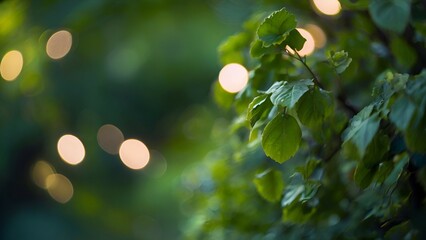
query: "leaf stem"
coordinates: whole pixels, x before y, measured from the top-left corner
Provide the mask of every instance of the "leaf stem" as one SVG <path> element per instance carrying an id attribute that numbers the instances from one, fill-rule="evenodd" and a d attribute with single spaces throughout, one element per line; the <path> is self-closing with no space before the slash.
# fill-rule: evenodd
<path id="1" fill-rule="evenodd" d="M 309 71 L 313 78 L 315 85 L 316 85 L 322 89 L 325 89 L 319 80 L 319 79 L 312 70 L 307 64 L 305 60 L 300 55 L 296 50 L 292 49 L 290 50 L 294 51 L 295 54 L 290 53 L 286 48 L 285 52 L 291 57 L 301 62 L 308 71 Z M 340 93 L 336 96 L 340 103 L 349 111 L 351 116 L 355 115 L 360 111 L 348 103 L 347 104 L 347 100 L 346 96 Z"/>
<path id="2" fill-rule="evenodd" d="M 295 53 L 297 57 L 294 58 L 298 60 L 299 60 L 310 73 L 312 76 L 315 84 L 319 87 L 323 89 L 324 89 L 322 85 L 319 80 L 319 79 L 314 73 L 311 68 L 307 65 L 305 59 L 303 59 L 297 51 L 297 50 L 292 49 Z"/>

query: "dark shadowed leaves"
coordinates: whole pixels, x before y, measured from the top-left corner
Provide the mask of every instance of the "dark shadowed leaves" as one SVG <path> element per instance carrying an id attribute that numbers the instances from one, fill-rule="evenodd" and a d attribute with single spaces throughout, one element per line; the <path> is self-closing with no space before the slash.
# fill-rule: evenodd
<path id="1" fill-rule="evenodd" d="M 359 187 L 363 189 L 369 186 L 374 178 L 377 170 L 377 168 L 369 169 L 364 166 L 362 162 L 359 162 L 355 170 L 354 175 L 354 180 Z"/>
<path id="2" fill-rule="evenodd" d="M 333 108 L 333 102 L 332 98 L 329 93 L 328 93 L 323 90 L 316 88 L 314 88 L 307 93 L 303 95 L 298 104 L 297 111 L 299 119 L 303 124 L 309 127 L 313 127 L 321 125 L 324 121 L 325 118 L 329 116 L 332 112 Z"/>
<path id="3" fill-rule="evenodd" d="M 373 139 L 366 151 L 366 153 L 363 159 L 362 160 L 365 167 L 371 169 L 376 167 L 379 163 L 384 161 L 385 154 L 389 151 L 390 146 L 390 142 L 389 137 L 383 134 L 377 134 Z"/>
<path id="4" fill-rule="evenodd" d="M 390 30 L 398 33 L 402 33 L 406 27 L 409 21 L 410 17 L 410 13 L 411 9 L 410 0 L 372 0 L 369 6 L 369 11 L 372 18 L 375 23 L 381 28 L 386 30 Z"/>
<path id="5" fill-rule="evenodd" d="M 357 147 L 359 155 L 362 159 L 368 146 L 371 142 L 377 131 L 378 130 L 380 121 L 377 113 L 372 114 L 373 106 L 369 105 L 362 110 L 356 115 L 352 118 L 350 122 L 350 126 L 345 130 L 343 134 L 343 138 L 344 142 L 350 141 Z"/>

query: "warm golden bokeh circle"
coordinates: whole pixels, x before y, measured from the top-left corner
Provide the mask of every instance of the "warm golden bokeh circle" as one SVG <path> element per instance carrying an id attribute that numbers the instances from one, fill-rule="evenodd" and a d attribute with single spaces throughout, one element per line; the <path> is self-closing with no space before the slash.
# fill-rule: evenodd
<path id="1" fill-rule="evenodd" d="M 36 162 L 32 169 L 32 178 L 36 185 L 40 187 L 41 188 L 46 189 L 47 187 L 47 177 L 50 175 L 55 173 L 54 169 L 50 164 L 45 161 L 44 161 L 41 160 Z"/>
<path id="2" fill-rule="evenodd" d="M 46 182 L 46 188 L 50 196 L 55 200 L 60 203 L 65 203 L 69 201 L 72 197 L 74 192 L 73 186 L 71 182 L 68 178 L 63 175 L 59 174 L 52 174 L 47 177 Z"/>
<path id="3" fill-rule="evenodd" d="M 122 143 L 119 150 L 119 154 L 120 158 L 125 165 L 130 168 L 135 170 L 144 168 L 148 163 L 150 158 L 150 154 L 148 149 L 144 143 L 138 140 L 134 139 L 128 139 Z"/>
<path id="4" fill-rule="evenodd" d="M 62 58 L 66 55 L 67 55 L 71 48 L 72 44 L 72 37 L 71 33 L 65 30 L 60 30 L 62 31 L 55 32 L 48 40 L 46 46 L 46 52 L 49 57 L 56 60 Z"/>
<path id="5" fill-rule="evenodd" d="M 341 12 L 341 5 L 339 1 L 337 0 L 313 0 L 313 4 L 314 4 L 316 10 L 321 13 L 327 15 L 331 16 L 336 15 Z"/>
<path id="6" fill-rule="evenodd" d="M 224 66 L 221 70 L 219 74 L 219 82 L 222 88 L 226 91 L 231 93 L 235 93 L 241 91 L 247 84 L 249 77 L 249 75 L 247 69 L 243 66 L 239 64 L 235 63 L 231 63 Z"/>
<path id="7" fill-rule="evenodd" d="M 22 70 L 23 66 L 23 58 L 22 53 L 16 50 L 12 50 L 12 51 L 7 52 L 3 57 L 0 64 L 0 73 L 3 79 L 7 81 L 12 81 L 16 79 L 18 77 Z"/>
<path id="8" fill-rule="evenodd" d="M 85 149 L 83 143 L 77 137 L 68 134 L 63 136 L 58 140 L 57 147 L 58 152 L 60 156 L 63 160 L 69 164 L 74 165 L 75 165 L 83 161 L 85 154 Z"/>

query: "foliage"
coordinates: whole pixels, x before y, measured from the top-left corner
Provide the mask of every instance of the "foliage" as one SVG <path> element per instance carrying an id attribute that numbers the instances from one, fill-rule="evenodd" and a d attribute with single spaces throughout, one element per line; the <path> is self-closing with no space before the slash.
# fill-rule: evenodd
<path id="1" fill-rule="evenodd" d="M 220 49 L 223 63 L 238 62 L 250 69 L 250 80 L 246 88 L 235 96 L 232 103 L 235 120 L 218 140 L 226 145 L 210 154 L 200 167 L 204 172 L 196 179 L 201 183 L 192 200 L 195 221 L 189 222 L 188 238 L 233 239 L 355 239 L 361 238 L 422 239 L 426 237 L 423 226 L 425 221 L 426 109 L 426 78 L 425 23 L 424 16 L 426 6 L 420 1 L 390 1 L 341 1 L 344 10 L 340 17 L 331 18 L 309 15 L 304 4 L 297 1 L 287 1 L 287 6 L 268 15 L 263 19 L 256 15 L 245 24 L 244 30 L 223 43 Z M 328 34 L 330 44 L 306 57 L 298 53 L 305 41 L 296 28 L 315 19 Z M 218 89 L 214 97 L 219 99 L 222 93 Z M 422 9 L 415 14 L 412 9 Z"/>

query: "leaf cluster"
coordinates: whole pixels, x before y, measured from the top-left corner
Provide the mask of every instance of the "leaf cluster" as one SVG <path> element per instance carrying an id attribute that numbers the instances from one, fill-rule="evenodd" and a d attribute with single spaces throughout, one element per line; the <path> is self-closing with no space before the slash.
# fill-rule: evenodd
<path id="1" fill-rule="evenodd" d="M 249 85 L 234 97 L 232 102 L 235 118 L 246 122 L 230 125 L 230 130 L 222 140 L 228 142 L 226 149 L 219 149 L 215 153 L 220 156 L 220 163 L 227 173 L 219 178 L 208 178 L 213 188 L 207 193 L 197 192 L 194 202 L 202 203 L 195 208 L 202 214 L 211 209 L 210 200 L 197 201 L 201 198 L 214 198 L 220 206 L 215 210 L 219 216 L 208 215 L 207 219 L 216 221 L 214 227 L 206 229 L 203 221 L 195 233 L 204 236 L 221 233 L 224 238 L 295 239 L 308 238 L 320 239 L 426 237 L 422 224 L 425 208 L 424 204 L 426 181 L 422 176 L 426 163 L 426 77 L 425 62 L 417 62 L 417 58 L 425 59 L 424 50 L 410 51 L 426 42 L 418 20 L 409 10 L 422 4 L 415 1 L 390 1 L 341 1 L 347 15 L 346 23 L 340 23 L 335 19 L 326 19 L 330 23 L 341 25 L 329 29 L 331 41 L 324 49 L 317 50 L 312 56 L 303 57 L 297 52 L 303 47 L 305 40 L 296 28 L 298 24 L 295 15 L 285 8 L 273 12 L 262 20 L 257 19 L 257 28 L 252 27 L 231 38 L 220 47 L 221 56 L 226 56 L 226 62 L 239 62 L 251 69 Z M 225 50 L 224 46 L 234 46 L 235 36 L 245 36 L 244 45 Z M 233 188 L 225 195 L 220 194 L 221 188 Z M 418 37 L 410 36 L 406 31 L 415 31 Z M 232 60 L 228 51 L 238 52 Z M 411 59 L 399 47 L 406 48 Z M 250 221 L 257 224 L 258 229 L 250 225 Z M 209 159 L 209 164 L 215 165 L 215 160 Z M 244 212 L 244 218 L 235 212 Z"/>

